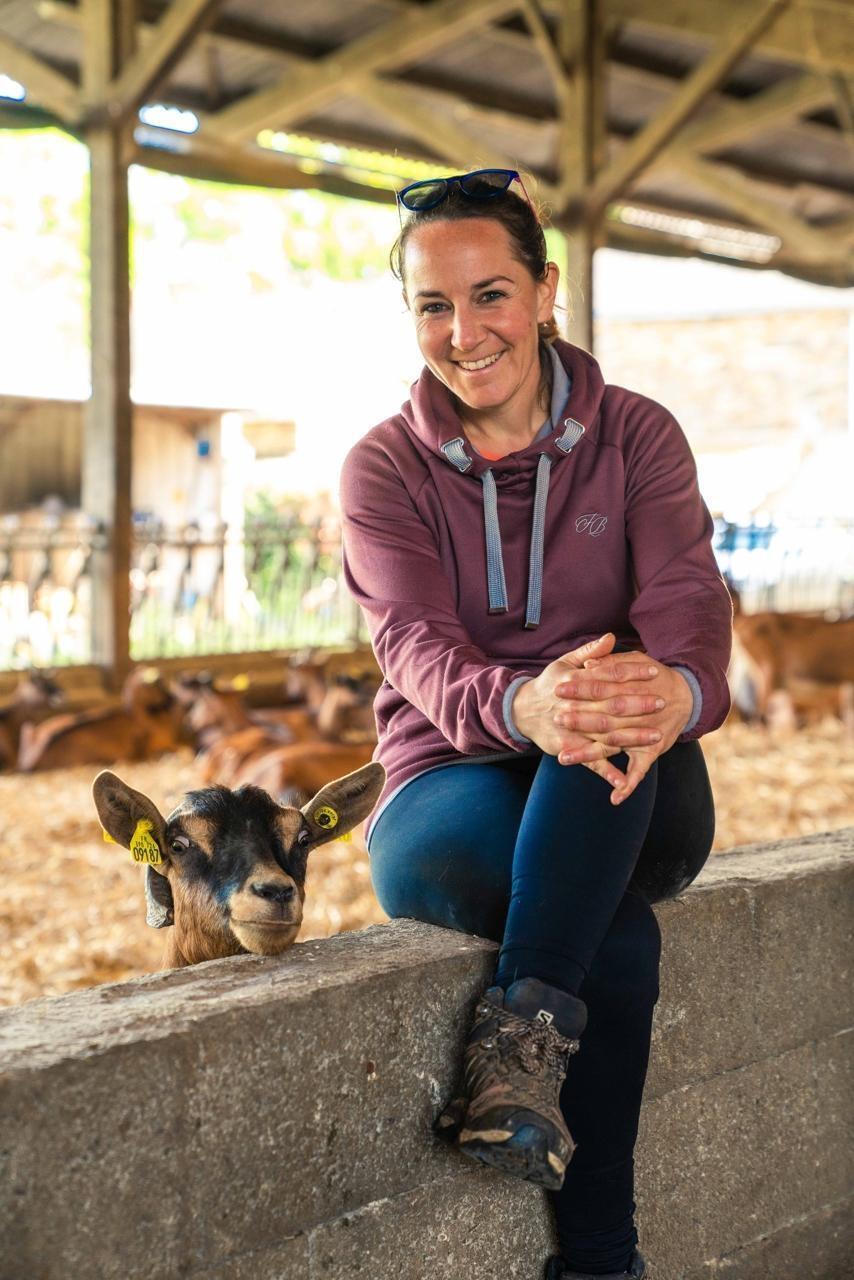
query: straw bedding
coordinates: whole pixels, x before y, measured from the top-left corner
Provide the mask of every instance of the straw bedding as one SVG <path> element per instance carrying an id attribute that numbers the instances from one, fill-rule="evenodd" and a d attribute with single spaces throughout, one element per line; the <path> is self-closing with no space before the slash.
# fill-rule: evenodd
<path id="1" fill-rule="evenodd" d="M 140 871 L 122 848 L 103 843 L 89 792 L 96 769 L 90 765 L 28 776 L 0 774 L 0 838 L 4 890 L 0 906 L 0 1004 L 10 1004 L 138 975 L 158 969 L 163 935 L 145 926 Z M 839 722 L 829 721 L 786 737 L 770 737 L 765 729 L 733 723 L 702 741 L 715 789 L 718 817 L 715 849 L 837 828 L 854 823 L 854 743 L 845 739 Z M 323 846 L 310 856 L 302 940 L 357 928 L 386 919 L 372 893 L 367 857 L 359 840 Z M 190 751 L 184 751 L 150 762 L 117 765 L 117 772 L 133 786 L 151 795 L 165 813 L 200 780 Z"/>

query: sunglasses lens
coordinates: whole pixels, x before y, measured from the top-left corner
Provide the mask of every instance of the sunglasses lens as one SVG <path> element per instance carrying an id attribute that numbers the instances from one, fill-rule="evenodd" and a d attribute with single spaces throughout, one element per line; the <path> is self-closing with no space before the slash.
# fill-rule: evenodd
<path id="1" fill-rule="evenodd" d="M 443 178 L 431 181 L 426 181 L 411 185 L 400 192 L 398 197 L 402 205 L 407 209 L 414 212 L 423 211 L 433 207 L 443 199 L 447 192 L 447 183 Z"/>
<path id="2" fill-rule="evenodd" d="M 513 171 L 496 169 L 491 169 L 469 174 L 460 179 L 460 186 L 467 196 L 483 199 L 493 197 L 507 190 L 511 183 L 517 175 Z"/>

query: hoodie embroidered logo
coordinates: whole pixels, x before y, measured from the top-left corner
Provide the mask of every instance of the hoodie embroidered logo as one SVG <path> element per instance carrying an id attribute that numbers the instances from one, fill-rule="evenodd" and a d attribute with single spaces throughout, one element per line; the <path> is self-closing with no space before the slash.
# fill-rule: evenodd
<path id="1" fill-rule="evenodd" d="M 540 1009 L 535 1017 L 535 1021 L 547 1026 L 552 1024 L 554 1020 L 554 1015 L 550 1012 L 544 1009 Z"/>
<path id="2" fill-rule="evenodd" d="M 580 533 L 586 532 L 592 537 L 597 537 L 603 532 L 607 524 L 608 517 L 598 512 L 584 513 L 575 520 L 575 530 Z"/>

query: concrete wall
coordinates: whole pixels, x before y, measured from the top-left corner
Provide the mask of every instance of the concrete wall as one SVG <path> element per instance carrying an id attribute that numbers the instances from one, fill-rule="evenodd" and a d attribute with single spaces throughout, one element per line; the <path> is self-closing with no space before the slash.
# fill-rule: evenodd
<path id="1" fill-rule="evenodd" d="M 545 1196 L 536 1188 L 478 1166 L 434 1140 L 429 1124 L 452 1087 L 470 1008 L 492 970 L 494 946 L 481 940 L 407 921 L 300 945 L 278 960 L 243 957 L 32 1003 L 0 1015 L 0 1277 L 6 1280 L 405 1280 L 538 1280 L 553 1243 Z M 639 1228 L 654 1280 L 838 1280 L 849 1274 L 852 1246 L 851 1096 L 845 1074 L 852 1043 L 850 948 L 854 828 L 843 832 L 716 855 L 683 899 L 657 907 L 665 942 L 662 989 L 638 1156 Z"/>

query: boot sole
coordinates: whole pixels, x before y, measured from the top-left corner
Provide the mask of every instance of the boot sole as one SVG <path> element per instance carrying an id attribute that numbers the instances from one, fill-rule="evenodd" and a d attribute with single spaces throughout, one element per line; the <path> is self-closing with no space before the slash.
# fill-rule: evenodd
<path id="1" fill-rule="evenodd" d="M 489 1130 L 481 1132 L 462 1130 L 457 1142 L 461 1151 L 480 1162 L 541 1186 L 549 1190 L 559 1190 L 564 1182 L 566 1163 L 549 1150 L 547 1140 L 542 1131 L 531 1125 L 525 1125 L 514 1131 Z"/>

